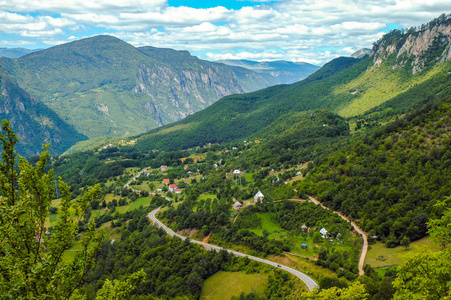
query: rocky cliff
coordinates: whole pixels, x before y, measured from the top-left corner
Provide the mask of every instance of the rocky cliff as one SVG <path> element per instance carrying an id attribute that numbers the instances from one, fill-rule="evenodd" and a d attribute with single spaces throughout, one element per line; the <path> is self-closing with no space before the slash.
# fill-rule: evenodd
<path id="1" fill-rule="evenodd" d="M 451 42 L 451 14 L 446 15 L 444 14 L 438 18 L 433 20 L 427 24 L 422 25 L 418 27 L 413 27 L 407 30 L 394 30 L 387 34 L 380 40 L 374 43 L 370 55 L 374 55 L 374 64 L 379 65 L 389 58 L 395 56 L 393 63 L 394 69 L 404 66 L 411 68 L 412 74 L 421 72 L 425 66 L 435 62 L 443 62 L 451 59 L 451 52 L 450 48 Z"/>
<path id="2" fill-rule="evenodd" d="M 61 154 L 77 142 L 87 138 L 79 133 L 72 127 L 59 118 L 54 112 L 41 102 L 29 95 L 14 82 L 4 71 L 0 69 L 0 119 L 8 119 L 19 139 L 16 151 L 23 156 L 27 157 L 37 155 L 41 152 L 41 145 L 47 142 L 51 143 L 51 153 L 56 154 Z"/>
<path id="3" fill-rule="evenodd" d="M 201 60 L 191 55 L 186 51 L 148 47 L 137 48 L 112 36 L 98 36 L 85 39 L 61 45 L 27 55 L 17 59 L 0 58 L 0 64 L 8 73 L 27 92 L 43 102 L 56 112 L 59 116 L 73 126 L 80 132 L 91 138 L 99 136 L 121 136 L 138 134 L 159 126 L 179 120 L 210 105 L 221 98 L 227 95 L 252 91 L 266 87 L 272 84 L 261 75 L 246 69 L 233 69 L 225 65 Z"/>

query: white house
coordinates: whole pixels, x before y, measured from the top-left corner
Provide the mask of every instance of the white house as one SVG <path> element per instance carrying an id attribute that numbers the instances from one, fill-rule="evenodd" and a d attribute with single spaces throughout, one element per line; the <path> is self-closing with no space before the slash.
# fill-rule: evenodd
<path id="1" fill-rule="evenodd" d="M 328 231 L 323 227 L 319 232 L 321 233 L 322 237 L 323 238 L 327 238 Z"/>
<path id="2" fill-rule="evenodd" d="M 233 171 L 233 175 L 240 175 L 243 173 L 239 170 L 237 169 Z"/>
<path id="3" fill-rule="evenodd" d="M 264 196 L 261 191 L 259 191 L 255 194 L 254 198 L 254 202 L 262 201 L 264 197 Z"/>
<path id="4" fill-rule="evenodd" d="M 233 206 L 234 209 L 237 210 L 241 209 L 243 207 L 241 203 L 238 201 L 236 201 Z"/>

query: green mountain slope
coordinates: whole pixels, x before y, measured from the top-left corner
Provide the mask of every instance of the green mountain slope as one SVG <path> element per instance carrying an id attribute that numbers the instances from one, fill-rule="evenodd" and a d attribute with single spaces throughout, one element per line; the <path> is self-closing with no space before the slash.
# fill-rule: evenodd
<path id="1" fill-rule="evenodd" d="M 290 85 L 276 86 L 252 93 L 226 97 L 205 110 L 176 123 L 149 132 L 140 136 L 138 143 L 143 148 L 159 148 L 169 150 L 185 148 L 216 142 L 223 142 L 252 137 L 276 120 L 289 112 L 298 112 L 319 109 L 326 109 L 344 117 L 369 120 L 373 122 L 385 122 L 396 116 L 401 115 L 423 103 L 431 101 L 437 97 L 431 91 L 441 92 L 451 89 L 451 66 L 450 62 L 451 20 L 439 18 L 424 26 L 418 31 L 393 31 L 374 44 L 371 55 L 360 59 L 348 58 L 338 58 L 327 64 L 303 81 Z"/>
<path id="2" fill-rule="evenodd" d="M 358 219 L 363 229 L 385 241 L 388 247 L 393 247 L 399 244 L 404 236 L 413 241 L 426 235 L 427 230 L 425 222 L 432 216 L 440 215 L 442 209 L 433 206 L 438 201 L 442 201 L 451 194 L 451 149 L 449 128 L 451 124 L 451 95 L 447 94 L 398 120 L 361 136 L 329 155 L 315 159 L 309 170 L 311 174 L 295 188 L 303 194 L 316 195 L 318 199 L 335 210 L 339 210 L 353 219 Z"/>
<path id="3" fill-rule="evenodd" d="M 57 46 L 15 59 L 1 58 L 0 64 L 25 90 L 42 101 L 78 130 L 89 137 L 106 136 L 121 136 L 138 134 L 159 126 L 173 122 L 206 107 L 222 97 L 227 95 L 265 87 L 272 84 L 256 73 L 243 69 L 239 76 L 225 65 L 203 61 L 191 56 L 188 52 L 148 47 L 136 48 L 116 38 L 109 36 L 98 36 Z M 239 78 L 248 78 L 241 83 Z"/>
<path id="4" fill-rule="evenodd" d="M 209 107 L 180 121 L 152 131 L 139 137 L 137 147 L 148 148 L 159 148 L 169 150 L 191 147 L 207 143 L 224 142 L 246 138 L 254 135 L 288 112 L 304 111 L 322 108 L 329 108 L 337 107 L 339 103 L 324 103 L 319 96 L 326 93 L 335 82 L 345 81 L 348 76 L 354 76 L 352 72 L 366 68 L 368 61 L 361 61 L 350 58 L 339 58 L 327 64 L 318 71 L 303 81 L 287 86 L 282 85 L 272 87 L 259 91 L 242 95 L 234 95 L 226 97 Z M 359 65 L 352 69 L 349 73 L 349 65 Z"/>
<path id="5" fill-rule="evenodd" d="M 51 145 L 51 153 L 56 154 L 61 154 L 77 142 L 87 138 L 78 132 L 71 126 L 65 122 L 55 113 L 44 104 L 28 94 L 15 83 L 4 71 L 0 69 L 0 88 L 1 92 L 0 99 L 0 119 L 8 119 L 19 139 L 16 149 L 19 154 L 27 157 L 36 155 L 41 152 L 41 145 L 48 141 Z"/>

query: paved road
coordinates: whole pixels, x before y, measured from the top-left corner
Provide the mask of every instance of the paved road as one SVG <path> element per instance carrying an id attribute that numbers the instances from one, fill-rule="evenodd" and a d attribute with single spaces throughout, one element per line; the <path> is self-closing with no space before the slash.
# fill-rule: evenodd
<path id="1" fill-rule="evenodd" d="M 129 188 L 129 185 L 139 177 L 143 172 L 148 170 L 151 167 L 147 167 L 143 169 L 138 173 L 124 185 L 124 188 Z M 136 190 L 131 189 L 134 191 Z"/>
<path id="2" fill-rule="evenodd" d="M 368 249 L 368 244 L 367 233 L 365 232 L 361 229 L 352 221 L 346 216 L 339 212 L 333 210 L 325 206 L 320 202 L 316 199 L 310 196 L 309 195 L 309 200 L 317 205 L 319 205 L 325 209 L 331 210 L 332 211 L 348 222 L 350 222 L 352 226 L 358 233 L 362 235 L 364 243 L 363 244 L 362 248 L 358 267 L 359 271 L 359 275 L 364 275 L 364 271 L 363 268 L 365 259 Z"/>
<path id="3" fill-rule="evenodd" d="M 248 257 L 249 259 L 264 263 L 291 273 L 301 279 L 307 286 L 309 290 L 313 290 L 314 288 L 318 288 L 317 283 L 311 278 L 305 274 L 301 272 L 287 266 L 276 263 L 268 260 L 253 256 L 248 255 L 235 251 L 222 248 L 217 246 L 191 239 L 190 238 L 190 242 L 202 245 L 205 249 L 210 250 L 217 250 L 215 251 L 225 250 L 229 253 L 231 253 L 236 256 L 244 257 Z M 148 216 L 155 226 L 163 228 L 168 234 L 172 236 L 176 236 L 184 240 L 187 238 L 178 234 L 166 226 L 160 221 L 156 218 L 156 214 L 159 212 L 160 208 L 158 208 L 150 212 Z"/>

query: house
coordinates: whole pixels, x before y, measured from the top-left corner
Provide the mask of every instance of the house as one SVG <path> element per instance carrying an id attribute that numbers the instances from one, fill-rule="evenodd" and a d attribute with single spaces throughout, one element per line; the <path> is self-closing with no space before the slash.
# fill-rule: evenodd
<path id="1" fill-rule="evenodd" d="M 151 174 L 146 170 L 142 172 L 143 175 L 148 176 Z"/>
<path id="2" fill-rule="evenodd" d="M 302 175 L 302 174 L 299 170 L 296 174 L 296 176 Z"/>
<path id="3" fill-rule="evenodd" d="M 184 182 L 185 186 L 189 186 L 189 182 L 187 181 Z"/>
<path id="4" fill-rule="evenodd" d="M 236 169 L 237 170 L 234 170 L 232 174 L 235 175 L 240 175 L 241 177 L 242 173 L 240 170 Z"/>
<path id="5" fill-rule="evenodd" d="M 169 187 L 169 191 L 171 192 L 175 192 L 176 188 L 177 190 L 177 185 L 173 184 L 170 184 Z"/>
<path id="6" fill-rule="evenodd" d="M 160 165 L 160 170 L 163 172 L 167 171 L 167 166 L 166 165 L 162 165 L 161 167 Z"/>
<path id="7" fill-rule="evenodd" d="M 169 179 L 163 179 L 163 184 L 165 185 L 169 184 L 170 180 L 169 182 Z"/>
<path id="8" fill-rule="evenodd" d="M 213 168 L 217 169 L 218 167 L 219 166 L 215 163 L 214 165 L 213 163 Z"/>
<path id="9" fill-rule="evenodd" d="M 174 192 L 176 193 L 174 194 L 181 194 L 181 189 L 180 188 L 176 188 Z"/>
<path id="10" fill-rule="evenodd" d="M 255 195 L 254 198 L 254 202 L 258 202 L 259 201 L 261 202 L 263 200 L 264 196 L 261 192 L 262 191 L 258 191 Z"/>
<path id="11" fill-rule="evenodd" d="M 159 189 L 156 190 L 157 193 L 163 193 L 163 190 L 159 188 Z"/>
<path id="12" fill-rule="evenodd" d="M 184 166 L 184 170 L 187 170 L 188 168 L 188 166 Z"/>
<path id="13" fill-rule="evenodd" d="M 307 227 L 304 223 L 301 227 L 302 231 L 306 231 Z"/>
<path id="14" fill-rule="evenodd" d="M 233 209 L 238 210 L 242 208 L 243 207 L 241 203 L 238 201 L 236 201 L 233 206 Z"/>
<path id="15" fill-rule="evenodd" d="M 323 228 L 322 227 L 320 231 L 319 231 L 322 236 L 322 238 L 327 238 L 328 232 L 324 227 Z"/>
<path id="16" fill-rule="evenodd" d="M 187 173 L 189 176 L 192 175 L 193 172 L 192 171 L 188 171 Z"/>

